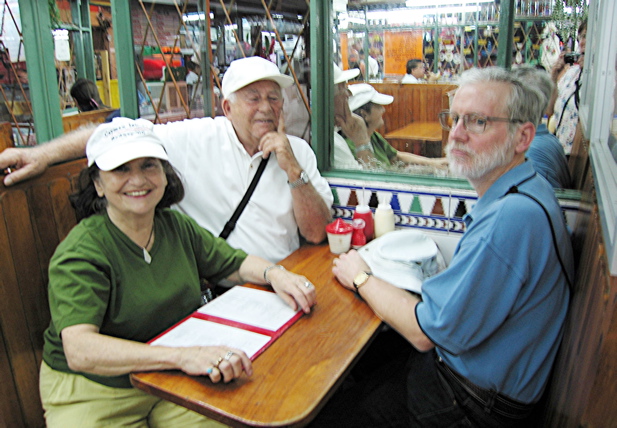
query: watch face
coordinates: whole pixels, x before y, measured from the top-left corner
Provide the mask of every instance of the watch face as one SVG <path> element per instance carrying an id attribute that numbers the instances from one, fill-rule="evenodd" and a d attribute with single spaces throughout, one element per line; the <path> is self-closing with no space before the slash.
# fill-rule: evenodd
<path id="1" fill-rule="evenodd" d="M 307 183 L 309 182 L 309 178 L 307 173 L 304 171 L 302 171 L 300 175 L 300 180 L 301 178 L 302 182 Z"/>
<path id="2" fill-rule="evenodd" d="M 361 272 L 355 277 L 353 282 L 356 287 L 356 288 L 362 285 L 368 280 L 369 276 L 366 272 Z"/>

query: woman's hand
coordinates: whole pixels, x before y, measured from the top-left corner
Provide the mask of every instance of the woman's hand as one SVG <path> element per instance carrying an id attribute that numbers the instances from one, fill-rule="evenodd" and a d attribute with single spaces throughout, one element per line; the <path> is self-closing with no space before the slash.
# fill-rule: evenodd
<path id="1" fill-rule="evenodd" d="M 306 313 L 310 313 L 310 308 L 316 304 L 316 293 L 314 285 L 305 277 L 295 274 L 284 269 L 282 266 L 274 265 L 266 260 L 249 254 L 238 270 L 226 279 L 239 283 L 250 282 L 256 284 L 270 284 L 280 298 L 284 300 L 291 308 L 295 310 L 299 307 Z"/>
<path id="2" fill-rule="evenodd" d="M 351 139 L 357 147 L 371 142 L 370 141 L 366 124 L 362 117 L 354 113 L 350 113 L 346 120 L 344 121 L 337 117 L 336 123 L 347 137 Z"/>
<path id="3" fill-rule="evenodd" d="M 266 276 L 275 292 L 291 307 L 295 310 L 299 307 L 306 313 L 310 313 L 310 308 L 316 304 L 316 291 L 314 285 L 305 277 L 288 271 L 284 269 L 275 268 L 270 270 Z"/>
<path id="4" fill-rule="evenodd" d="M 208 346 L 206 347 L 197 347 L 177 348 L 180 350 L 179 369 L 190 375 L 197 376 L 209 376 L 213 383 L 217 383 L 221 381 L 227 383 L 241 376 L 243 372 L 250 376 L 252 375 L 252 364 L 249 358 L 243 351 L 233 348 L 221 346 Z"/>
<path id="5" fill-rule="evenodd" d="M 243 372 L 250 376 L 252 375 L 252 363 L 243 351 L 225 346 L 181 347 L 153 346 L 143 343 L 100 334 L 98 326 L 90 324 L 78 324 L 63 329 L 61 333 L 64 351 L 70 368 L 74 371 L 109 376 L 124 375 L 133 372 L 165 370 L 181 370 L 190 375 L 209 376 L 213 382 L 228 382 L 241 376 Z"/>

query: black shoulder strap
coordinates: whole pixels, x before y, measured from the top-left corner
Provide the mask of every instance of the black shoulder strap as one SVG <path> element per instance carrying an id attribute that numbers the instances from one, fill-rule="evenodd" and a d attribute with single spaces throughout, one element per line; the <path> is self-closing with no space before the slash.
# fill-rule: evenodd
<path id="1" fill-rule="evenodd" d="M 555 231 L 554 226 L 552 220 L 548 211 L 545 207 L 537 198 L 530 194 L 523 192 L 519 191 L 518 186 L 529 180 L 535 176 L 535 174 L 517 185 L 513 185 L 506 193 L 504 196 L 514 193 L 523 195 L 530 198 L 534 201 L 541 207 L 544 212 L 546 216 L 550 226 L 553 244 L 556 254 L 570 291 L 573 291 L 573 284 L 571 279 L 569 276 L 566 268 L 560 253 Z"/>
<path id="2" fill-rule="evenodd" d="M 229 220 L 225 225 L 219 236 L 225 240 L 234 229 L 238 220 L 249 200 L 256 187 L 270 157 L 266 158 L 263 158 L 260 163 L 257 170 L 255 175 L 252 180 L 245 194 L 234 212 Z"/>
<path id="3" fill-rule="evenodd" d="M 582 69 L 579 74 L 575 83 L 575 92 L 571 93 L 564 104 L 560 117 L 559 121 L 555 129 L 555 134 L 556 134 L 562 123 L 566 110 L 566 108 L 573 96 L 576 104 L 575 105 L 578 111 L 579 105 L 579 92 L 581 84 L 580 82 L 582 71 Z"/>

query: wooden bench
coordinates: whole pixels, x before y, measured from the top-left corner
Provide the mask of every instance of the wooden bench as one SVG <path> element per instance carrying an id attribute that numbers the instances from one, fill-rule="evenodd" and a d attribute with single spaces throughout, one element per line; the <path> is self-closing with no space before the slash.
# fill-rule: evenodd
<path id="1" fill-rule="evenodd" d="M 62 117 L 63 129 L 65 133 L 78 128 L 83 125 L 91 123 L 94 124 L 98 124 L 103 123 L 110 114 L 116 110 L 112 108 L 105 109 L 95 110 L 72 115 Z"/>
<path id="2" fill-rule="evenodd" d="M 0 427 L 43 427 L 44 423 L 38 388 L 38 375 L 41 362 L 44 330 L 48 327 L 50 319 L 47 296 L 47 272 L 48 262 L 56 247 L 76 223 L 75 215 L 67 196 L 74 192 L 78 174 L 85 165 L 85 158 L 52 167 L 42 176 L 24 183 L 6 188 L 0 181 L 0 273 Z"/>

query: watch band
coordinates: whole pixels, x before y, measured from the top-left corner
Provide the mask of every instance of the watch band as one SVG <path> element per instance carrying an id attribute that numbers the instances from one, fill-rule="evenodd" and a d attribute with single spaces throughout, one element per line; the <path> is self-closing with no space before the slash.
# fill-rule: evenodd
<path id="1" fill-rule="evenodd" d="M 368 143 L 358 146 L 354 149 L 356 155 L 357 154 L 362 151 L 368 151 L 373 152 L 373 148 L 371 143 L 369 141 Z"/>
<path id="2" fill-rule="evenodd" d="M 304 185 L 309 183 L 309 178 L 307 173 L 303 170 L 303 172 L 302 170 L 298 179 L 292 182 L 288 182 L 289 185 L 291 189 Z"/>
<path id="3" fill-rule="evenodd" d="M 363 271 L 356 275 L 356 276 L 352 282 L 356 290 L 356 292 L 358 292 L 360 288 L 364 285 L 373 274 L 372 272 L 368 271 Z"/>

